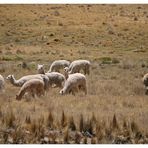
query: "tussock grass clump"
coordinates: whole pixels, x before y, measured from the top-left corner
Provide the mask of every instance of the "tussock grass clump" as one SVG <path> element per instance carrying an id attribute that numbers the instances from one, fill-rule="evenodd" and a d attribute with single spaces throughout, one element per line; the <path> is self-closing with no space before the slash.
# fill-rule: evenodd
<path id="1" fill-rule="evenodd" d="M 15 127 L 16 123 L 15 124 L 16 119 L 15 115 L 12 109 L 10 109 L 5 115 L 4 120 L 6 127 L 9 127 L 7 128 L 11 127 Z"/>
<path id="2" fill-rule="evenodd" d="M 30 116 L 26 116 L 25 123 L 30 124 L 31 123 L 31 119 Z"/>
<path id="3" fill-rule="evenodd" d="M 97 144 L 97 139 L 93 137 L 92 139 L 91 137 L 91 144 Z"/>
<path id="4" fill-rule="evenodd" d="M 102 128 L 105 128 L 105 123 L 103 126 L 99 123 L 97 123 L 96 128 L 96 136 L 99 144 L 100 142 L 101 144 L 101 140 L 102 140 L 104 136 L 104 132 L 103 131 L 104 129 Z"/>
<path id="5" fill-rule="evenodd" d="M 26 142 L 25 135 L 24 131 L 20 128 L 22 127 L 21 126 L 17 127 L 12 135 L 12 138 L 13 142 L 12 140 L 13 144 L 25 143 Z"/>
<path id="6" fill-rule="evenodd" d="M 87 137 L 84 137 L 83 142 L 83 144 L 87 144 Z"/>
<path id="7" fill-rule="evenodd" d="M 112 124 L 112 128 L 115 129 L 119 129 L 119 127 L 116 116 L 114 113 Z"/>
<path id="8" fill-rule="evenodd" d="M 64 132 L 64 143 L 67 144 L 69 143 L 69 129 L 67 127 L 66 130 Z"/>
<path id="9" fill-rule="evenodd" d="M 92 137 L 93 133 L 93 122 L 92 121 L 88 119 L 88 120 L 84 122 L 83 127 L 83 132 L 87 134 L 86 135 L 89 137 Z"/>
<path id="10" fill-rule="evenodd" d="M 76 144 L 80 144 L 83 136 L 82 135 L 80 132 L 76 132 L 75 137 L 75 142 Z"/>
<path id="11" fill-rule="evenodd" d="M 54 125 L 53 121 L 54 123 L 54 118 L 51 112 L 49 112 L 47 120 L 47 128 L 48 126 L 51 130 L 52 129 Z"/>
<path id="12" fill-rule="evenodd" d="M 67 125 L 67 118 L 63 110 L 61 120 L 61 127 L 66 127 Z"/>
<path id="13" fill-rule="evenodd" d="M 73 116 L 71 116 L 68 121 L 67 118 L 63 110 L 62 114 L 62 118 L 61 123 L 62 125 L 54 127 L 53 121 L 57 122 L 55 117 L 54 119 L 53 114 L 51 110 L 46 118 L 42 115 L 37 119 L 31 119 L 29 115 L 25 116 L 25 122 L 28 126 L 24 126 L 23 123 L 18 123 L 19 120 L 18 117 L 14 116 L 14 112 L 12 110 L 6 114 L 10 117 L 8 118 L 4 117 L 4 122 L 6 126 L 5 129 L 0 134 L 2 138 L 1 141 L 3 143 L 37 143 L 48 144 L 46 143 L 55 144 L 63 143 L 68 144 L 73 143 L 82 144 L 80 143 L 86 144 L 109 143 L 116 143 L 120 144 L 127 143 L 148 143 L 148 141 L 146 137 L 135 122 L 136 121 L 129 122 L 129 125 L 125 119 L 122 123 L 124 123 L 120 127 L 115 114 L 114 115 L 112 120 L 105 121 L 105 120 L 100 121 L 95 117 L 94 112 L 91 117 L 87 117 L 87 120 L 84 120 L 84 115 L 82 114 L 80 115 L 79 124 L 79 131 L 77 131 Z M 65 124 L 65 120 L 66 122 L 68 124 Z M 2 121 L 1 124 L 3 124 Z M 15 127 L 14 125 L 15 122 Z"/>
<path id="14" fill-rule="evenodd" d="M 76 130 L 76 126 L 72 115 L 69 120 L 69 129 L 72 129 L 70 130 L 75 131 Z"/>
<path id="15" fill-rule="evenodd" d="M 82 113 L 80 116 L 79 128 L 80 132 L 82 132 L 84 127 L 84 121 Z"/>
<path id="16" fill-rule="evenodd" d="M 139 127 L 138 126 L 135 122 L 136 121 L 132 121 L 131 124 L 131 131 L 136 133 L 137 132 L 139 131 Z"/>

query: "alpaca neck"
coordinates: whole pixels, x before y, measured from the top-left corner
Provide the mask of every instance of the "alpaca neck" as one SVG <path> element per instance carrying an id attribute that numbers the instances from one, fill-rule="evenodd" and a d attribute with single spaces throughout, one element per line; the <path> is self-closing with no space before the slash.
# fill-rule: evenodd
<path id="1" fill-rule="evenodd" d="M 44 71 L 43 69 L 41 74 L 45 74 L 45 69 Z"/>
<path id="2" fill-rule="evenodd" d="M 52 72 L 53 70 L 53 66 L 51 65 L 48 72 Z"/>
<path id="3" fill-rule="evenodd" d="M 12 84 L 16 86 L 19 86 L 17 80 L 13 77 L 15 76 L 12 76 L 11 81 Z"/>
<path id="4" fill-rule="evenodd" d="M 43 69 L 41 69 L 37 72 L 39 72 L 39 74 L 45 74 L 45 70 Z"/>
<path id="5" fill-rule="evenodd" d="M 21 89 L 17 97 L 18 101 L 19 99 L 20 101 L 25 93 L 25 91 L 21 91 Z"/>
<path id="6" fill-rule="evenodd" d="M 66 73 L 65 71 L 64 76 L 65 74 L 65 79 L 67 80 L 69 76 L 67 71 Z"/>

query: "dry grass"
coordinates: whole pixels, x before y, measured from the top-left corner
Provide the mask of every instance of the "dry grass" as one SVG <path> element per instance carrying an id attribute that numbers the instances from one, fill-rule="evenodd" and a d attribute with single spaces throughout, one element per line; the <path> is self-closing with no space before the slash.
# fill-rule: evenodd
<path id="1" fill-rule="evenodd" d="M 49 64 L 56 59 L 66 59 L 71 61 L 82 58 L 90 60 L 92 64 L 91 69 L 91 74 L 87 76 L 88 95 L 84 96 L 81 92 L 74 96 L 70 95 L 60 96 L 59 92 L 59 88 L 51 88 L 45 97 L 33 99 L 27 96 L 20 101 L 15 100 L 15 96 L 19 89 L 6 82 L 6 87 L 5 92 L 0 94 L 0 143 L 93 143 L 148 143 L 148 129 L 147 125 L 148 121 L 148 100 L 141 80 L 143 75 L 147 73 L 148 63 L 147 55 L 148 53 L 147 33 L 148 35 L 147 13 L 148 5 L 0 5 L 0 11 L 0 73 L 5 77 L 9 74 L 13 74 L 17 79 L 24 75 L 37 73 L 36 66 L 40 63 L 44 63 L 47 71 L 49 68 Z"/>

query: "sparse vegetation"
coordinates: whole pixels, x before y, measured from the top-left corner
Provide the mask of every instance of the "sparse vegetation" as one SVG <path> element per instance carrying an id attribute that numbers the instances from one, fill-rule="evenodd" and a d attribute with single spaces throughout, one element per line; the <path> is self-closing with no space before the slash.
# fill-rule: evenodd
<path id="1" fill-rule="evenodd" d="M 124 124 L 117 125 L 118 120 L 114 114 L 112 121 L 108 121 L 98 122 L 101 120 L 95 118 L 95 120 L 92 118 L 84 123 L 84 127 L 83 131 L 79 132 L 77 127 L 76 127 L 74 131 L 70 126 L 67 126 L 63 129 L 63 127 L 61 130 L 61 125 L 57 126 L 55 130 L 55 128 L 49 129 L 49 119 L 51 119 L 54 124 L 52 114 L 50 111 L 48 118 L 41 117 L 34 119 L 34 120 L 29 117 L 30 116 L 26 117 L 24 125 L 20 124 L 18 126 L 14 126 L 13 122 L 16 120 L 14 116 L 12 111 L 11 109 L 10 115 L 6 116 L 6 120 L 5 125 L 7 126 L 0 131 L 0 135 L 1 143 L 12 143 L 10 144 L 19 143 L 42 143 L 46 144 L 65 143 L 65 144 L 80 143 L 88 144 L 88 143 L 92 144 L 101 143 L 116 143 L 121 144 L 125 143 L 128 144 L 132 143 L 134 144 L 139 143 L 143 143 L 143 144 L 148 142 L 148 138 L 147 135 L 139 131 L 138 126 L 138 124 L 137 126 L 133 120 L 131 123 L 131 130 L 130 127 L 125 126 L 125 122 L 124 120 Z M 70 125 L 73 120 L 72 118 L 68 122 L 69 125 Z M 94 128 L 95 132 L 96 133 L 92 133 L 91 129 Z M 110 128 L 105 125 L 112 125 Z M 82 116 L 84 115 L 81 115 L 81 123 L 82 121 Z M 18 119 L 19 119 L 19 117 L 15 117 Z M 47 121 L 47 125 L 45 121 Z M 92 122 L 94 122 L 93 126 Z M 94 124 L 96 125 L 98 126 L 94 126 Z M 118 127 L 118 130 L 114 130 L 117 129 Z M 65 118 L 67 118 L 66 115 Z M 51 123 L 50 126 L 51 128 Z"/>
<path id="2" fill-rule="evenodd" d="M 35 5 L 1 5 L 0 10 L 0 18 L 1 22 L 0 33 L 0 74 L 5 77 L 12 73 L 18 79 L 24 75 L 33 74 L 37 74 L 36 64 L 45 64 L 45 69 L 49 71 L 49 66 L 54 60 L 63 59 L 71 61 L 78 59 L 85 59 L 91 62 L 90 76 L 86 76 L 87 80 L 88 94 L 84 97 L 81 92 L 74 96 L 70 95 L 61 96 L 59 93 L 60 88 L 51 88 L 47 94 L 40 98 L 31 99 L 27 95 L 20 101 L 15 100 L 15 96 L 20 89 L 13 86 L 6 81 L 5 92 L 0 93 L 0 143 L 12 144 L 17 143 L 23 143 L 62 144 L 67 143 L 71 144 L 78 143 L 76 144 L 114 143 L 119 144 L 148 143 L 148 120 L 147 116 L 148 100 L 142 81 L 143 75 L 148 72 L 148 62 L 147 57 L 148 53 L 147 46 L 148 48 L 147 36 L 148 32 L 147 21 L 147 13 L 148 5 Z"/>

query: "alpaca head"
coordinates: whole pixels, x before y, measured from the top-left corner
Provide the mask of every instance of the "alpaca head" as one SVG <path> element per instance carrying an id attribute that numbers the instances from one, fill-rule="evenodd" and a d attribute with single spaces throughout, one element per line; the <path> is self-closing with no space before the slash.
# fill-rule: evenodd
<path id="1" fill-rule="evenodd" d="M 65 66 L 64 71 L 68 73 L 69 69 L 70 68 L 66 67 Z"/>
<path id="2" fill-rule="evenodd" d="M 63 95 L 64 95 L 64 90 L 62 90 L 64 89 L 60 90 L 60 94 Z"/>
<path id="3" fill-rule="evenodd" d="M 64 74 L 66 79 L 68 79 L 69 75 L 69 69 L 70 68 L 66 67 L 64 69 Z"/>
<path id="4" fill-rule="evenodd" d="M 14 75 L 8 75 L 6 78 L 6 80 L 12 80 L 14 77 Z"/>
<path id="5" fill-rule="evenodd" d="M 44 74 L 45 73 L 44 70 L 44 64 L 38 64 L 37 69 L 39 74 Z"/>

